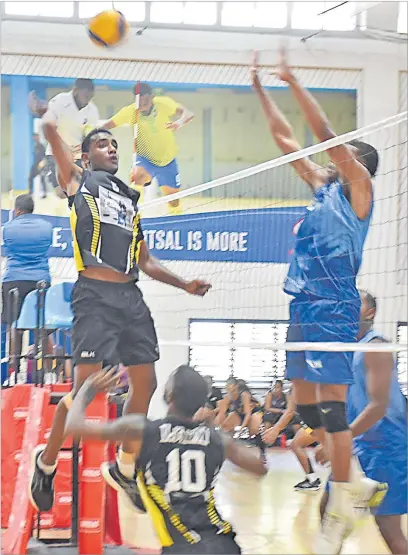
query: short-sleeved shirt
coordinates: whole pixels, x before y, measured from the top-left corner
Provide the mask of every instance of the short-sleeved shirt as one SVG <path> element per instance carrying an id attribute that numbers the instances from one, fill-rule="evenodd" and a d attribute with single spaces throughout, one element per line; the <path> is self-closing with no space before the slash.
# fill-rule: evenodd
<path id="1" fill-rule="evenodd" d="M 50 273 L 48 255 L 48 251 L 52 244 L 53 229 L 51 224 L 40 216 L 32 214 L 23 214 L 6 223 L 3 228 L 3 243 L 2 254 L 7 257 L 7 264 L 5 273 L 3 277 L 3 282 L 14 281 L 45 281 L 50 282 Z"/>
<path id="2" fill-rule="evenodd" d="M 172 121 L 172 119 L 180 105 L 172 99 L 168 97 L 155 97 L 153 100 L 153 106 L 150 114 L 146 115 L 140 112 L 138 124 L 138 132 L 136 144 L 137 154 L 146 158 L 154 164 L 158 166 L 166 166 L 176 158 L 177 152 L 177 146 L 174 134 L 172 130 L 166 128 L 166 124 Z M 131 104 L 121 109 L 118 113 L 113 116 L 112 120 L 117 127 L 127 124 L 133 126 L 136 122 L 136 111 L 135 104 Z"/>
<path id="3" fill-rule="evenodd" d="M 79 109 L 73 96 L 73 91 L 58 94 L 48 102 L 48 109 L 55 117 L 57 124 L 58 133 L 71 150 L 75 160 L 81 159 L 81 146 L 83 139 L 87 133 L 98 125 L 100 118 L 98 109 L 91 100 L 84 108 Z M 52 155 L 52 148 L 48 143 L 46 153 L 48 155 Z"/>

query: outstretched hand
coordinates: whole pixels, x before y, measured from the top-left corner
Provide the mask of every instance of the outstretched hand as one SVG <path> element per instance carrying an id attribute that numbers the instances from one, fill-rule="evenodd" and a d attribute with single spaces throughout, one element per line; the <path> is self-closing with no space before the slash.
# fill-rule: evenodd
<path id="1" fill-rule="evenodd" d="M 212 286 L 208 283 L 202 280 L 197 279 L 189 282 L 185 285 L 185 291 L 186 291 L 192 295 L 203 297 L 209 290 Z"/>
<path id="2" fill-rule="evenodd" d="M 287 62 L 287 58 L 286 51 L 285 47 L 282 46 L 279 52 L 278 63 L 275 71 L 270 72 L 278 76 L 277 77 L 281 80 L 285 82 L 290 83 L 294 81 L 294 75 L 292 71 Z"/>
<path id="3" fill-rule="evenodd" d="M 36 95 L 35 91 L 31 91 L 29 95 L 29 99 L 28 102 L 30 110 L 33 114 L 38 116 L 41 117 L 47 112 L 48 107 L 48 103 L 44 100 L 40 100 Z"/>
<path id="4" fill-rule="evenodd" d="M 117 386 L 119 382 L 121 377 L 125 372 L 124 368 L 119 372 L 117 372 L 117 366 L 114 366 L 110 368 L 108 367 L 104 368 L 99 372 L 92 374 L 86 381 L 87 386 L 92 388 L 95 393 L 107 392 Z"/>

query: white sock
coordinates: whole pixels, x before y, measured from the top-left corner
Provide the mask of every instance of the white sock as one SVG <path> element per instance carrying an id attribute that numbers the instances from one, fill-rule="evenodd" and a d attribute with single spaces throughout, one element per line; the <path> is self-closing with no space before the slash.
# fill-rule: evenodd
<path id="1" fill-rule="evenodd" d="M 338 482 L 330 481 L 330 493 L 328 505 L 328 511 L 338 514 L 342 516 L 348 517 L 352 515 L 352 509 L 353 505 L 351 492 L 352 488 L 351 484 L 348 482 Z"/>
<path id="2" fill-rule="evenodd" d="M 365 479 L 365 475 L 363 471 L 357 458 L 353 456 L 351 460 L 350 469 L 350 483 L 354 486 L 359 484 L 364 477 Z"/>
<path id="3" fill-rule="evenodd" d="M 314 472 L 310 473 L 309 472 L 306 476 L 310 483 L 315 482 L 318 478 L 317 474 Z"/>
<path id="4" fill-rule="evenodd" d="M 117 462 L 119 470 L 122 474 L 124 476 L 129 479 L 133 479 L 135 472 L 135 454 L 131 453 L 125 453 L 120 447 L 117 458 Z"/>
<path id="5" fill-rule="evenodd" d="M 40 455 L 37 459 L 37 465 L 45 474 L 50 475 L 53 473 L 57 466 L 57 462 L 53 465 L 48 465 L 44 464 Z"/>

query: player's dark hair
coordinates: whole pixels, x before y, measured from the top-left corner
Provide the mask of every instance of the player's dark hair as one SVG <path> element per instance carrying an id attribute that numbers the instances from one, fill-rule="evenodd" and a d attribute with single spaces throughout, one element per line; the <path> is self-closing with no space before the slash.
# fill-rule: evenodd
<path id="1" fill-rule="evenodd" d="M 348 143 L 353 146 L 359 150 L 361 161 L 367 169 L 372 177 L 374 177 L 377 171 L 379 160 L 378 151 L 371 145 L 361 141 L 355 140 Z"/>
<path id="2" fill-rule="evenodd" d="M 84 153 L 88 153 L 90 149 L 90 145 L 93 137 L 98 134 L 100 133 L 104 133 L 109 135 L 112 136 L 112 133 L 108 130 L 104 128 L 95 128 L 87 134 L 82 143 L 82 152 Z"/>
<path id="3" fill-rule="evenodd" d="M 140 84 L 136 83 L 133 87 L 133 94 L 136 95 L 138 86 L 139 84 L 139 90 L 140 96 L 148 96 L 153 95 L 153 90 L 149 84 L 141 82 Z"/>
<path id="4" fill-rule="evenodd" d="M 75 88 L 82 90 L 86 90 L 92 92 L 94 91 L 94 84 L 92 80 L 91 79 L 83 78 L 80 78 L 76 79 L 74 84 Z"/>
<path id="5" fill-rule="evenodd" d="M 205 405 L 208 393 L 208 386 L 204 379 L 198 372 L 188 365 L 182 365 L 177 368 L 174 374 L 173 379 L 171 395 L 174 406 L 181 417 L 191 418 L 199 409 Z"/>
<path id="6" fill-rule="evenodd" d="M 34 202 L 32 196 L 29 194 L 24 194 L 16 197 L 14 206 L 15 210 L 19 210 L 21 212 L 26 214 L 30 214 L 33 213 L 34 209 Z"/>
<path id="7" fill-rule="evenodd" d="M 239 382 L 235 377 L 231 376 L 227 379 L 226 384 L 226 386 L 230 385 L 237 386 L 235 385 L 239 386 Z"/>
<path id="8" fill-rule="evenodd" d="M 245 380 L 241 379 L 238 379 L 237 382 L 238 387 L 239 385 L 240 392 L 241 392 L 245 391 L 250 392 L 250 390 Z"/>
<path id="9" fill-rule="evenodd" d="M 283 380 L 279 379 L 278 378 L 275 382 L 275 385 L 280 384 L 282 387 L 283 385 Z"/>
<path id="10" fill-rule="evenodd" d="M 377 309 L 377 301 L 375 297 L 372 294 L 365 290 L 360 290 L 360 293 L 363 294 L 364 297 L 368 305 L 369 309 L 374 309 L 375 313 Z"/>

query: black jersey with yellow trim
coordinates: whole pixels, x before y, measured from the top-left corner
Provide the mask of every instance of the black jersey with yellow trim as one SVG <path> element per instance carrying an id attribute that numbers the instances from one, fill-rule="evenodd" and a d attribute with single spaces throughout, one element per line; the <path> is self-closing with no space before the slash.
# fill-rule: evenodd
<path id="1" fill-rule="evenodd" d="M 138 264 L 141 243 L 143 236 L 137 204 L 140 194 L 131 189 L 117 177 L 105 171 L 84 171 L 80 186 L 73 199 L 70 218 L 73 237 L 74 258 L 76 267 L 79 272 L 89 266 L 106 267 L 130 275 L 137 280 L 139 271 Z"/>
<path id="2" fill-rule="evenodd" d="M 224 460 L 224 450 L 221 437 L 217 432 L 202 424 L 177 419 L 172 416 L 164 419 L 146 422 L 141 453 L 137 465 L 137 482 L 143 504 L 153 523 L 157 535 L 163 547 L 168 547 L 174 544 L 178 545 L 195 544 L 199 542 L 203 533 L 207 538 L 209 534 L 232 534 L 231 525 L 222 519 L 216 510 L 213 491 L 215 481 Z"/>

